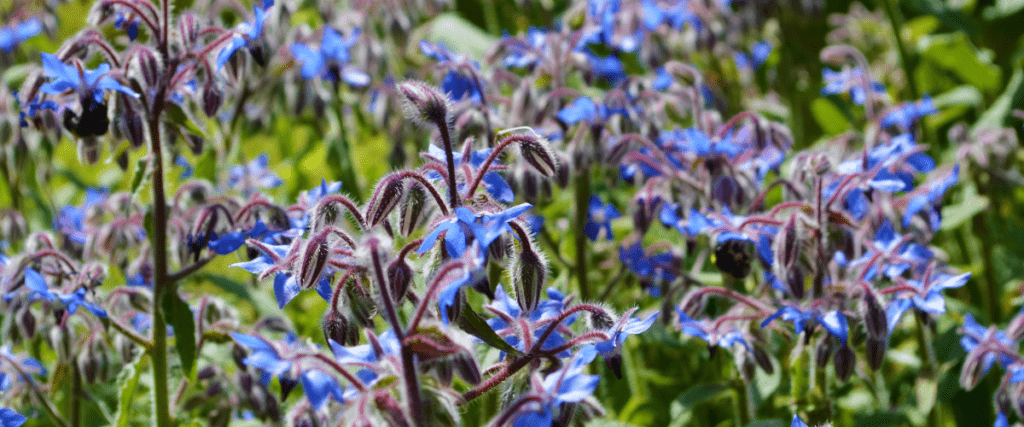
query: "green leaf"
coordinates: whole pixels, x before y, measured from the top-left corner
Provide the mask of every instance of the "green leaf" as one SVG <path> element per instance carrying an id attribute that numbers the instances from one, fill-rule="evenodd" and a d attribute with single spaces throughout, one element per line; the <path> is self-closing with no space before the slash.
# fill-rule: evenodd
<path id="1" fill-rule="evenodd" d="M 909 421 L 905 415 L 900 413 L 881 413 L 879 414 L 874 414 L 861 417 L 858 417 L 858 421 L 853 427 L 879 427 L 896 426 L 909 425 Z"/>
<path id="2" fill-rule="evenodd" d="M 142 371 L 141 369 L 136 369 L 139 364 L 148 357 L 148 354 L 140 351 L 135 360 L 123 366 L 118 376 L 117 383 L 119 387 L 120 391 L 119 401 L 116 416 L 116 427 L 128 427 L 131 419 L 131 413 L 134 405 L 138 402 L 138 398 L 145 394 L 137 393 L 137 388 Z"/>
<path id="3" fill-rule="evenodd" d="M 162 305 L 165 321 L 172 326 L 175 336 L 175 345 L 185 374 L 194 382 L 195 378 L 195 363 L 197 348 L 195 337 L 195 323 L 193 313 L 186 302 L 182 300 L 176 292 L 168 292 L 163 296 Z"/>
<path id="4" fill-rule="evenodd" d="M 181 107 L 174 103 L 167 103 L 166 112 L 166 116 L 171 123 L 178 125 L 184 128 L 187 132 L 197 136 L 203 137 L 205 136 L 205 132 L 195 124 L 193 120 L 189 117 Z"/>
<path id="5" fill-rule="evenodd" d="M 1007 84 L 1006 89 L 992 105 L 989 109 L 985 111 L 975 124 L 971 128 L 971 135 L 976 136 L 980 130 L 988 128 L 989 129 L 1002 127 L 1005 120 L 1010 115 L 1014 105 L 1020 105 L 1024 98 L 1024 72 L 1018 68 L 1014 72 L 1009 83 Z"/>
<path id="6" fill-rule="evenodd" d="M 847 114 L 844 114 L 843 110 L 839 108 L 834 101 L 827 98 L 816 98 L 811 105 L 811 111 L 817 123 L 826 134 L 831 135 L 837 135 L 847 131 L 851 125 L 851 121 Z"/>
<path id="7" fill-rule="evenodd" d="M 961 82 L 978 87 L 984 93 L 992 93 L 998 90 L 1001 83 L 1001 74 L 998 66 L 992 64 L 991 55 L 978 51 L 964 33 L 952 33 L 938 35 L 924 36 L 920 42 L 921 56 L 925 63 L 921 63 L 921 67 L 930 67 L 954 74 Z M 922 88 L 926 90 L 935 90 L 941 88 Z"/>
<path id="8" fill-rule="evenodd" d="M 700 403 L 714 398 L 722 392 L 729 390 L 728 386 L 724 384 L 714 383 L 700 384 L 690 388 L 678 396 L 670 405 L 669 409 L 671 418 L 673 421 L 670 427 L 680 427 L 689 425 L 692 420 L 692 412 L 693 407 Z"/>
<path id="9" fill-rule="evenodd" d="M 935 404 L 937 393 L 937 381 L 934 379 L 926 378 L 922 376 L 917 378 L 915 382 L 915 388 L 918 408 L 924 413 L 931 411 Z"/>
<path id="10" fill-rule="evenodd" d="M 632 424 L 614 420 L 602 419 L 594 419 L 584 425 L 587 427 L 636 427 Z"/>
<path id="11" fill-rule="evenodd" d="M 469 305 L 464 304 L 460 313 L 458 323 L 460 327 L 490 345 L 511 355 L 517 355 L 521 354 L 520 352 L 502 339 Z"/>
<path id="12" fill-rule="evenodd" d="M 205 179 L 211 181 L 216 182 L 217 164 L 216 154 L 214 150 L 207 150 L 197 159 L 194 171 L 196 178 Z"/>
<path id="13" fill-rule="evenodd" d="M 778 419 L 772 419 L 770 420 L 762 420 L 754 421 L 747 425 L 747 427 L 782 427 L 786 425 L 786 421 Z"/>
<path id="14" fill-rule="evenodd" d="M 982 15 L 987 20 L 994 20 L 1008 17 L 1019 12 L 1024 9 L 1024 0 L 996 0 L 994 5 L 984 8 Z"/>
<path id="15" fill-rule="evenodd" d="M 962 202 L 955 205 L 944 206 L 941 213 L 942 220 L 941 227 L 942 230 L 952 230 L 958 228 L 976 215 L 988 209 L 990 202 L 988 198 L 978 194 L 975 184 L 966 184 Z"/>
<path id="16" fill-rule="evenodd" d="M 132 178 L 131 187 L 131 198 L 134 200 L 137 195 L 139 190 L 142 186 L 143 183 L 151 174 L 148 167 L 149 161 L 145 157 L 139 159 L 137 162 L 135 171 Z"/>
<path id="17" fill-rule="evenodd" d="M 274 303 L 269 298 L 252 294 L 247 287 L 229 278 L 220 275 L 204 273 L 196 276 L 198 280 L 209 282 L 227 292 L 237 296 L 242 300 L 251 304 L 259 315 L 264 315 L 270 313 L 275 313 L 280 311 Z"/>
<path id="18" fill-rule="evenodd" d="M 454 52 L 463 54 L 472 59 L 482 59 L 497 42 L 497 38 L 487 33 L 467 20 L 451 12 L 439 15 L 425 25 L 429 28 L 425 40 L 436 43 L 443 43 Z"/>

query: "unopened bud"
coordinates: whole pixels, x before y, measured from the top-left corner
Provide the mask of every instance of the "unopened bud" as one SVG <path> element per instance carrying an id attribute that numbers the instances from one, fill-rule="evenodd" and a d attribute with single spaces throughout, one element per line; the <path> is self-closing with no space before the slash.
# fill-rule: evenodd
<path id="1" fill-rule="evenodd" d="M 742 279 L 751 273 L 752 255 L 752 244 L 748 241 L 737 239 L 731 239 L 720 243 L 716 246 L 715 253 L 715 265 L 722 271 L 737 279 Z"/>
<path id="2" fill-rule="evenodd" d="M 381 180 L 374 192 L 369 206 L 367 210 L 367 219 L 369 227 L 374 227 L 384 220 L 399 204 L 402 200 L 405 186 L 400 179 L 393 179 L 386 178 Z"/>
<path id="3" fill-rule="evenodd" d="M 741 203 L 742 197 L 742 191 L 738 182 L 733 177 L 726 175 L 720 175 L 715 181 L 713 186 L 712 193 L 717 200 L 726 206 L 736 206 Z"/>
<path id="4" fill-rule="evenodd" d="M 475 385 L 480 383 L 482 379 L 480 371 L 475 358 L 470 354 L 460 351 L 453 357 L 452 365 L 456 373 L 462 380 L 471 385 Z"/>
<path id="5" fill-rule="evenodd" d="M 828 365 L 828 361 L 832 353 L 832 340 L 826 337 L 817 348 L 815 355 L 815 360 L 817 367 L 823 368 Z"/>
<path id="6" fill-rule="evenodd" d="M 524 312 L 532 312 L 538 306 L 547 272 L 547 260 L 531 249 L 525 249 L 516 260 L 513 270 L 513 285 L 515 286 L 517 302 Z"/>
<path id="7" fill-rule="evenodd" d="M 555 181 L 560 188 L 565 189 L 570 183 L 572 175 L 571 166 L 567 154 L 558 151 L 556 165 Z"/>
<path id="8" fill-rule="evenodd" d="M 209 117 L 214 117 L 217 113 L 223 100 L 223 92 L 212 81 L 205 86 L 202 95 L 202 111 Z"/>
<path id="9" fill-rule="evenodd" d="M 387 425 L 398 427 L 409 427 L 410 425 L 407 419 L 402 405 L 386 390 L 379 390 L 374 393 L 374 402 L 383 418 L 385 419 Z"/>
<path id="10" fill-rule="evenodd" d="M 868 364 L 871 368 L 873 370 L 877 371 L 881 366 L 883 362 L 886 350 L 887 343 L 885 339 L 872 338 L 870 336 L 866 341 L 865 345 L 866 347 L 866 355 Z"/>
<path id="11" fill-rule="evenodd" d="M 403 236 L 407 237 L 413 234 L 418 227 L 424 215 L 423 215 L 427 206 L 427 197 L 426 190 L 421 183 L 415 182 L 408 186 L 406 190 L 404 200 L 400 207 L 399 226 L 400 232 Z"/>
<path id="12" fill-rule="evenodd" d="M 531 135 L 514 136 L 519 142 L 520 150 L 524 160 L 534 168 L 537 172 L 546 177 L 551 177 L 556 174 L 558 166 L 558 161 L 547 142 L 542 140 L 531 130 Z"/>
<path id="13" fill-rule="evenodd" d="M 261 67 L 265 67 L 267 62 L 268 57 L 268 53 L 270 50 L 266 40 L 260 39 L 251 44 L 249 48 L 249 52 L 256 63 Z"/>
<path id="14" fill-rule="evenodd" d="M 834 357 L 834 366 L 836 374 L 839 380 L 844 382 L 850 378 L 855 366 L 855 355 L 852 349 L 844 345 L 837 350 Z"/>
<path id="15" fill-rule="evenodd" d="M 306 245 L 300 266 L 299 273 L 299 285 L 304 289 L 308 289 L 314 287 L 322 275 L 327 265 L 331 250 L 325 233 L 320 233 L 312 238 Z"/>
<path id="16" fill-rule="evenodd" d="M 322 320 L 321 326 L 326 342 L 334 341 L 344 346 L 356 345 L 359 341 L 359 328 L 338 311 L 329 309 L 327 313 Z"/>
<path id="17" fill-rule="evenodd" d="M 758 366 L 760 366 L 764 372 L 770 375 L 774 374 L 774 367 L 768 354 L 761 346 L 754 345 L 753 350 L 753 355 L 754 359 Z"/>
<path id="18" fill-rule="evenodd" d="M 421 124 L 440 125 L 448 126 L 448 106 L 449 102 L 447 96 L 436 88 L 419 81 L 406 81 L 397 86 L 398 91 L 402 96 L 404 110 L 407 117 Z"/>
<path id="19" fill-rule="evenodd" d="M 787 287 L 793 296 L 798 299 L 803 299 L 805 292 L 805 277 L 802 268 L 797 267 L 787 271 L 786 280 Z"/>
<path id="20" fill-rule="evenodd" d="M 298 381 L 294 379 L 286 378 L 283 376 L 279 376 L 280 392 L 280 398 L 282 401 L 286 400 L 291 391 L 298 385 Z"/>
<path id="21" fill-rule="evenodd" d="M 412 282 L 414 273 L 412 267 L 405 261 L 404 257 L 400 257 L 388 265 L 386 273 L 388 277 L 388 282 L 392 295 L 392 299 L 397 303 L 401 303 L 407 293 Z"/>
<path id="22" fill-rule="evenodd" d="M 1015 341 L 1019 341 L 1024 335 L 1024 311 L 1022 311 L 1012 318 L 1010 322 L 1007 326 L 1006 331 L 1007 337 L 1011 340 Z"/>
<path id="23" fill-rule="evenodd" d="M 786 270 L 792 269 L 798 259 L 800 250 L 800 240 L 798 237 L 798 233 L 796 219 L 796 215 L 791 215 L 783 227 L 778 236 L 779 244 L 779 251 L 780 262 Z"/>
<path id="24" fill-rule="evenodd" d="M 960 383 L 962 388 L 969 391 L 976 387 L 987 371 L 983 360 L 986 353 L 982 351 L 971 351 L 967 356 L 963 364 L 960 379 Z"/>
<path id="25" fill-rule="evenodd" d="M 588 315 L 586 318 L 589 323 L 590 329 L 597 330 L 605 330 L 614 326 L 619 319 L 607 310 L 603 310 L 601 311 L 587 311 Z"/>
<path id="26" fill-rule="evenodd" d="M 196 41 L 199 35 L 199 26 L 194 14 L 190 12 L 188 12 L 181 14 L 178 19 L 179 27 L 179 33 L 182 39 L 184 45 L 189 46 L 193 45 Z"/>
<path id="27" fill-rule="evenodd" d="M 871 338 L 880 339 L 885 339 L 888 335 L 888 327 L 886 314 L 884 309 L 876 296 L 873 293 L 869 292 L 864 294 L 864 307 L 865 311 L 864 318 L 866 328 L 868 333 Z"/>
<path id="28" fill-rule="evenodd" d="M 142 80 L 138 81 L 143 88 L 155 88 L 160 81 L 163 71 L 163 64 L 158 55 L 150 49 L 141 48 L 135 56 L 132 65 L 137 71 Z"/>
<path id="29" fill-rule="evenodd" d="M 622 379 L 622 357 L 621 353 L 615 353 L 611 355 L 605 355 L 603 358 L 607 368 L 615 375 L 617 379 Z"/>

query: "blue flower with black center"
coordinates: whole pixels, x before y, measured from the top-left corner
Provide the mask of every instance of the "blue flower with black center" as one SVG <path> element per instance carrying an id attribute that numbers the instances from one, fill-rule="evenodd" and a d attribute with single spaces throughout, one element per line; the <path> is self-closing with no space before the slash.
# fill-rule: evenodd
<path id="1" fill-rule="evenodd" d="M 801 311 L 800 309 L 790 306 L 784 306 L 763 321 L 761 327 L 765 327 L 777 318 L 787 321 L 793 321 L 795 331 L 798 335 L 804 332 L 808 327 L 812 327 L 816 323 L 821 325 L 832 335 L 839 339 L 843 346 L 846 346 L 848 335 L 848 323 L 846 318 L 840 311 L 830 311 L 823 314 L 817 310 Z"/>
<path id="2" fill-rule="evenodd" d="M 105 63 L 100 65 L 94 70 L 81 69 L 75 66 L 66 64 L 53 54 L 43 52 L 41 55 L 45 77 L 54 79 L 40 86 L 40 91 L 50 94 L 58 95 L 72 89 L 83 99 L 90 99 L 96 103 L 103 103 L 103 90 L 114 90 L 138 99 L 138 94 L 109 75 L 110 71 L 110 65 Z"/>
<path id="3" fill-rule="evenodd" d="M 350 58 L 349 49 L 357 43 L 360 33 L 360 28 L 353 29 L 348 37 L 344 37 L 330 26 L 324 27 L 322 39 L 319 48 L 314 48 L 302 43 L 296 43 L 291 46 L 291 51 L 297 60 L 302 63 L 301 76 L 306 79 L 312 79 L 319 78 L 334 82 L 343 81 L 354 87 L 363 87 L 370 83 L 370 78 L 366 73 L 353 67 L 348 64 Z"/>
<path id="4" fill-rule="evenodd" d="M 262 36 L 264 24 L 267 18 L 266 10 L 274 5 L 273 0 L 262 0 L 262 7 L 253 4 L 254 14 L 253 22 L 243 22 L 236 27 L 237 33 L 233 36 L 229 45 L 221 50 L 217 57 L 218 70 L 221 69 L 235 52 L 242 48 L 252 49 Z"/>
<path id="5" fill-rule="evenodd" d="M 908 280 L 907 284 L 915 289 L 915 291 L 904 291 L 898 292 L 894 300 L 885 309 L 890 334 L 905 311 L 912 307 L 922 312 L 933 314 L 942 314 L 946 312 L 945 301 L 941 294 L 943 290 L 963 287 L 971 277 L 970 272 L 954 276 L 945 274 L 938 274 L 924 280 Z"/>

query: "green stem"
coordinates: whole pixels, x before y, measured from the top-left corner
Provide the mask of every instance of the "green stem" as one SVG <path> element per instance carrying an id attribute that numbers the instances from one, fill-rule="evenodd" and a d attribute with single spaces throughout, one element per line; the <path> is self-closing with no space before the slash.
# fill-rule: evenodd
<path id="1" fill-rule="evenodd" d="M 575 204 L 575 227 L 574 231 L 575 255 L 575 273 L 577 277 L 581 301 L 590 301 L 590 295 L 587 275 L 588 271 L 588 244 L 584 229 L 587 219 L 588 210 L 591 193 L 590 172 L 588 168 L 584 168 L 578 171 L 574 180 Z"/>
<path id="2" fill-rule="evenodd" d="M 900 32 L 902 25 L 902 16 L 898 10 L 898 6 L 894 6 L 892 0 L 883 0 L 887 16 L 893 33 L 900 57 L 900 62 L 906 76 L 907 84 L 913 99 L 919 99 L 920 95 L 913 72 L 913 64 L 910 62 L 911 58 L 902 39 Z"/>
<path id="3" fill-rule="evenodd" d="M 936 359 L 929 328 L 922 320 L 921 315 L 916 315 L 915 319 L 917 323 L 916 334 L 916 338 L 918 346 L 918 351 L 922 356 L 922 364 L 918 376 L 925 379 L 933 384 L 937 384 L 938 380 L 938 371 L 936 365 Z M 928 421 L 925 425 L 932 426 L 941 426 L 941 420 L 938 402 L 934 402 L 928 412 Z"/>
<path id="4" fill-rule="evenodd" d="M 70 399 L 71 397 L 70 422 L 72 427 L 77 427 L 81 426 L 81 372 L 77 364 L 73 360 L 70 364 L 72 368 L 72 385 Z"/>
<path id="5" fill-rule="evenodd" d="M 336 82 L 334 94 L 335 98 L 333 108 L 337 118 L 337 122 L 339 129 L 339 139 L 335 146 L 336 153 L 339 157 L 338 161 L 339 165 L 340 179 L 349 186 L 352 195 L 357 202 L 362 202 L 362 193 L 352 159 L 352 150 L 345 118 L 344 87 L 340 82 Z"/>
<path id="6" fill-rule="evenodd" d="M 738 426 L 746 426 L 751 423 L 753 416 L 753 408 L 750 403 L 749 396 L 749 388 L 742 379 L 736 378 L 731 383 L 733 389 L 736 395 L 735 404 L 736 417 L 739 421 Z"/>
<path id="7" fill-rule="evenodd" d="M 151 311 L 152 325 L 151 352 L 153 367 L 153 385 L 157 427 L 171 427 L 171 422 L 168 388 L 167 331 L 161 303 L 165 295 L 173 290 L 173 282 L 168 280 L 167 237 L 166 232 L 168 221 L 166 196 L 165 192 L 160 125 L 161 107 L 159 103 L 152 113 L 149 125 L 152 160 L 153 226 L 152 246 L 153 260 L 153 299 Z"/>

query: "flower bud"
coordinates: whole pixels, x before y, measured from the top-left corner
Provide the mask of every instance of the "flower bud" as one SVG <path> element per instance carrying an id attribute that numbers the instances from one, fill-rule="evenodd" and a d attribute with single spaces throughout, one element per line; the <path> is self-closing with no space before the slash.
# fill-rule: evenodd
<path id="1" fill-rule="evenodd" d="M 291 391 L 298 385 L 298 381 L 294 379 L 286 378 L 283 376 L 279 376 L 280 392 L 280 398 L 282 401 L 286 400 Z"/>
<path id="2" fill-rule="evenodd" d="M 331 251 L 326 233 L 320 233 L 315 236 L 306 244 L 299 270 L 299 285 L 304 289 L 308 289 L 315 286 L 326 268 Z"/>
<path id="3" fill-rule="evenodd" d="M 1011 340 L 1016 341 L 1020 341 L 1021 338 L 1024 337 L 1024 310 L 1023 310 L 1012 318 L 1010 322 L 1007 326 L 1006 331 L 1007 337 Z"/>
<path id="4" fill-rule="evenodd" d="M 321 326 L 325 339 L 328 343 L 332 340 L 344 346 L 356 345 L 359 341 L 359 328 L 342 314 L 336 310 L 329 310 L 322 320 Z"/>
<path id="5" fill-rule="evenodd" d="M 181 14 L 178 19 L 179 27 L 179 34 L 185 47 L 194 45 L 199 36 L 200 29 L 194 14 L 190 12 L 186 12 Z"/>
<path id="6" fill-rule="evenodd" d="M 524 160 L 534 168 L 537 172 L 546 177 L 551 177 L 556 174 L 558 167 L 558 161 L 553 152 L 547 143 L 534 134 L 531 136 L 518 137 L 520 150 Z"/>
<path id="7" fill-rule="evenodd" d="M 803 268 L 798 267 L 787 271 L 786 280 L 787 287 L 793 296 L 798 299 L 803 299 L 805 292 L 805 277 L 803 272 Z"/>
<path id="8" fill-rule="evenodd" d="M 202 93 L 202 110 L 207 117 L 214 117 L 217 113 L 223 101 L 223 93 L 216 84 L 215 84 L 211 81 L 206 84 Z"/>
<path id="9" fill-rule="evenodd" d="M 855 365 L 855 355 L 852 349 L 844 345 L 835 352 L 834 359 L 834 366 L 837 377 L 841 381 L 847 381 L 853 372 Z"/>
<path id="10" fill-rule="evenodd" d="M 447 126 L 448 120 L 448 106 L 449 102 L 447 96 L 436 88 L 419 81 L 406 81 L 397 86 L 398 92 L 402 95 L 403 109 L 408 118 L 420 124 L 441 125 Z"/>
<path id="11" fill-rule="evenodd" d="M 888 335 L 888 327 L 886 314 L 884 309 L 878 299 L 877 296 L 870 292 L 864 294 L 864 320 L 868 335 L 872 338 L 884 340 Z"/>
<path id="12" fill-rule="evenodd" d="M 79 160 L 83 163 L 92 165 L 98 162 L 101 148 L 100 149 L 99 140 L 93 136 L 88 136 L 86 137 L 82 137 L 77 145 Z"/>
<path id="13" fill-rule="evenodd" d="M 527 247 L 515 261 L 512 271 L 513 284 L 516 291 L 517 302 L 524 312 L 532 312 L 538 306 L 547 272 L 547 259 Z"/>
<path id="14" fill-rule="evenodd" d="M 339 305 L 343 305 L 350 311 L 351 315 L 350 319 L 356 321 L 360 325 L 371 328 L 374 326 L 373 317 L 376 314 L 377 306 L 372 296 L 361 286 L 355 280 L 351 280 L 348 284 L 344 285 L 345 294 L 341 295 L 344 299 L 344 303 L 339 301 Z M 342 284 L 337 285 L 342 287 Z"/>
<path id="15" fill-rule="evenodd" d="M 374 392 L 374 402 L 380 412 L 381 416 L 385 419 L 387 425 L 397 427 L 409 427 L 410 425 L 405 415 L 402 405 L 386 390 L 378 390 Z"/>
<path id="16" fill-rule="evenodd" d="M 571 183 L 572 172 L 570 163 L 567 155 L 561 151 L 556 154 L 557 159 L 556 166 L 555 181 L 560 188 L 564 189 Z"/>
<path id="17" fill-rule="evenodd" d="M 462 380 L 471 385 L 475 385 L 480 383 L 482 379 L 480 371 L 475 358 L 466 352 L 460 351 L 453 358 L 452 365 L 456 373 Z"/>
<path id="18" fill-rule="evenodd" d="M 386 273 L 388 278 L 389 289 L 392 293 L 392 299 L 399 305 L 408 292 L 410 286 L 414 275 L 412 267 L 405 261 L 404 257 L 400 257 L 388 265 Z"/>
<path id="19" fill-rule="evenodd" d="M 715 181 L 713 186 L 712 193 L 717 200 L 726 206 L 735 207 L 742 203 L 742 191 L 738 182 L 733 177 L 726 175 L 720 175 Z"/>
<path id="20" fill-rule="evenodd" d="M 163 64 L 158 54 L 147 48 L 139 48 L 131 64 L 133 71 L 137 72 L 141 79 L 137 82 L 144 88 L 155 88 L 160 81 L 163 73 Z"/>
<path id="21" fill-rule="evenodd" d="M 407 187 L 404 199 L 400 206 L 399 221 L 399 230 L 403 237 L 407 237 L 413 234 L 418 227 L 423 218 L 427 207 L 427 197 L 426 190 L 420 182 L 414 182 Z"/>
<path id="22" fill-rule="evenodd" d="M 871 368 L 873 370 L 877 371 L 881 366 L 883 362 L 886 350 L 887 343 L 885 339 L 872 338 L 870 336 L 866 341 L 865 345 L 866 347 L 866 355 L 868 364 Z"/>
<path id="23" fill-rule="evenodd" d="M 969 391 L 973 389 L 980 381 L 984 376 L 987 371 L 983 360 L 986 353 L 982 351 L 973 351 L 969 353 L 964 361 L 960 378 L 960 383 L 962 388 Z"/>
<path id="24" fill-rule="evenodd" d="M 796 220 L 796 215 L 791 215 L 778 235 L 778 245 L 779 261 L 785 270 L 789 270 L 793 268 L 798 258 L 801 247 L 798 232 Z"/>
<path id="25" fill-rule="evenodd" d="M 817 347 L 815 355 L 815 360 L 816 366 L 820 368 L 824 368 L 828 364 L 828 360 L 832 353 L 832 346 L 833 348 L 832 340 L 826 336 L 821 342 L 819 346 Z M 805 330 L 805 333 L 809 333 L 809 331 Z"/>
<path id="26" fill-rule="evenodd" d="M 369 227 L 374 227 L 384 220 L 399 204 L 402 200 L 405 186 L 401 180 L 389 177 L 381 180 L 374 192 L 371 201 L 367 210 L 367 222 Z"/>
<path id="27" fill-rule="evenodd" d="M 766 373 L 770 375 L 774 374 L 774 367 L 768 354 L 761 346 L 755 345 L 753 348 L 753 356 L 755 361 L 762 369 Z"/>
<path id="28" fill-rule="evenodd" d="M 211 379 L 215 377 L 217 373 L 217 368 L 214 366 L 207 366 L 197 371 L 197 380 L 204 380 Z"/>
<path id="29" fill-rule="evenodd" d="M 616 377 L 616 379 L 622 379 L 622 357 L 621 353 L 613 353 L 615 354 L 607 355 L 603 356 L 604 361 L 606 366 Z"/>

